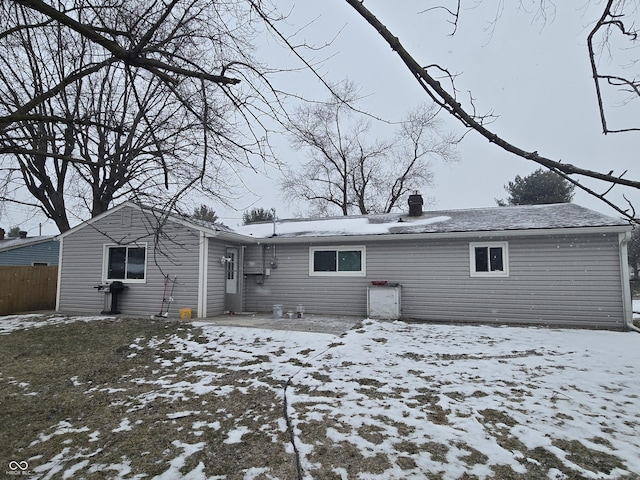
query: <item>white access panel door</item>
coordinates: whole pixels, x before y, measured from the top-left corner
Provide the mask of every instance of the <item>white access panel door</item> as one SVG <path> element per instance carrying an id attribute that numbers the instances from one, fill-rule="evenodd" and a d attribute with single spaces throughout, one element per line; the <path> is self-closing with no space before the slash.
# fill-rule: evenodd
<path id="1" fill-rule="evenodd" d="M 368 317 L 382 319 L 399 319 L 401 315 L 401 285 L 394 285 L 392 286 L 369 286 L 367 291 L 368 301 Z"/>

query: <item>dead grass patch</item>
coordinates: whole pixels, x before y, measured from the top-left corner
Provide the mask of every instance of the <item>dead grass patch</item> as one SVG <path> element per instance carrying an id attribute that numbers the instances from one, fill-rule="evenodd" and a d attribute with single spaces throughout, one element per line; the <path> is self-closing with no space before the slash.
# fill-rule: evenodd
<path id="1" fill-rule="evenodd" d="M 626 469 L 626 467 L 622 461 L 615 456 L 586 447 L 584 444 L 577 440 L 573 440 L 569 441 L 560 439 L 556 439 L 551 443 L 556 447 L 560 448 L 568 453 L 567 458 L 572 462 L 586 469 L 596 472 L 600 472 L 608 474 L 613 470 L 617 468 Z"/>
<path id="2" fill-rule="evenodd" d="M 446 463 L 447 459 L 446 458 L 449 448 L 447 445 L 441 443 L 433 442 L 426 442 L 421 445 L 420 448 L 428 453 L 434 462 Z"/>

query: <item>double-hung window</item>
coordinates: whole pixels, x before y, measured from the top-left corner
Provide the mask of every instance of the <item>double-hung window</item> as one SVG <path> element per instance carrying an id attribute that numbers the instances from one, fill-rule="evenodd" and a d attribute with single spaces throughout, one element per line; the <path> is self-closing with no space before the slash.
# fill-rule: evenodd
<path id="1" fill-rule="evenodd" d="M 509 276 L 508 261 L 508 246 L 507 242 L 488 242 L 486 243 L 470 243 L 470 275 L 481 277 L 505 277 Z"/>
<path id="2" fill-rule="evenodd" d="M 309 258 L 309 275 L 314 276 L 366 276 L 366 251 L 364 246 L 359 247 L 311 247 Z"/>
<path id="3" fill-rule="evenodd" d="M 104 267 L 103 276 L 104 280 L 109 281 L 117 280 L 135 283 L 136 282 L 144 282 L 146 278 L 146 244 L 141 245 L 131 245 L 127 246 L 117 245 L 105 245 L 104 250 Z"/>

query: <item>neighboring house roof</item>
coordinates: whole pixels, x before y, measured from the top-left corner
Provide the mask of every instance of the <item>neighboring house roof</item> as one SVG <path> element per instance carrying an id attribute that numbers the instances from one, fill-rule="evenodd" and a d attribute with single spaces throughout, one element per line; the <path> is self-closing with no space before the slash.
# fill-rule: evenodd
<path id="1" fill-rule="evenodd" d="M 52 235 L 48 236 L 44 236 L 21 238 L 12 238 L 0 240 L 0 252 L 2 252 L 24 247 L 27 246 L 31 246 L 54 240 L 55 236 Z"/>
<path id="2" fill-rule="evenodd" d="M 598 229 L 607 228 L 612 231 L 624 231 L 632 229 L 628 222 L 593 211 L 572 203 L 540 205 L 497 207 L 458 210 L 436 211 L 425 211 L 421 216 L 411 217 L 406 214 L 392 214 L 340 217 L 321 219 L 287 220 L 277 221 L 275 225 L 276 238 L 352 236 L 403 234 L 455 234 L 455 235 L 502 232 L 533 233 L 541 230 L 570 229 Z M 234 228 L 236 233 L 254 238 L 273 238 L 274 227 L 273 221 Z"/>

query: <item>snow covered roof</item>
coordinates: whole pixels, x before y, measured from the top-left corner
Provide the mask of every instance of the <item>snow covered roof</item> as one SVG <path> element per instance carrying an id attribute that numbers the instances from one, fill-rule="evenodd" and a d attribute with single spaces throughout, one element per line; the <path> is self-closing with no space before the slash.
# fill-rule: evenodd
<path id="1" fill-rule="evenodd" d="M 29 245 L 34 245 L 48 241 L 53 240 L 56 236 L 50 235 L 48 236 L 42 236 L 22 238 L 19 237 L 15 238 L 11 238 L 0 240 L 0 251 L 5 251 L 23 247 Z"/>
<path id="2" fill-rule="evenodd" d="M 411 217 L 403 213 L 361 216 L 335 217 L 320 219 L 302 219 L 280 220 L 275 223 L 276 236 L 282 238 L 406 234 L 453 233 L 547 230 L 552 229 L 613 227 L 621 232 L 630 229 L 628 222 L 593 211 L 572 203 L 500 207 L 439 211 L 427 211 L 418 217 Z M 255 238 L 272 238 L 274 233 L 274 222 L 265 222 L 233 228 L 236 233 Z"/>

